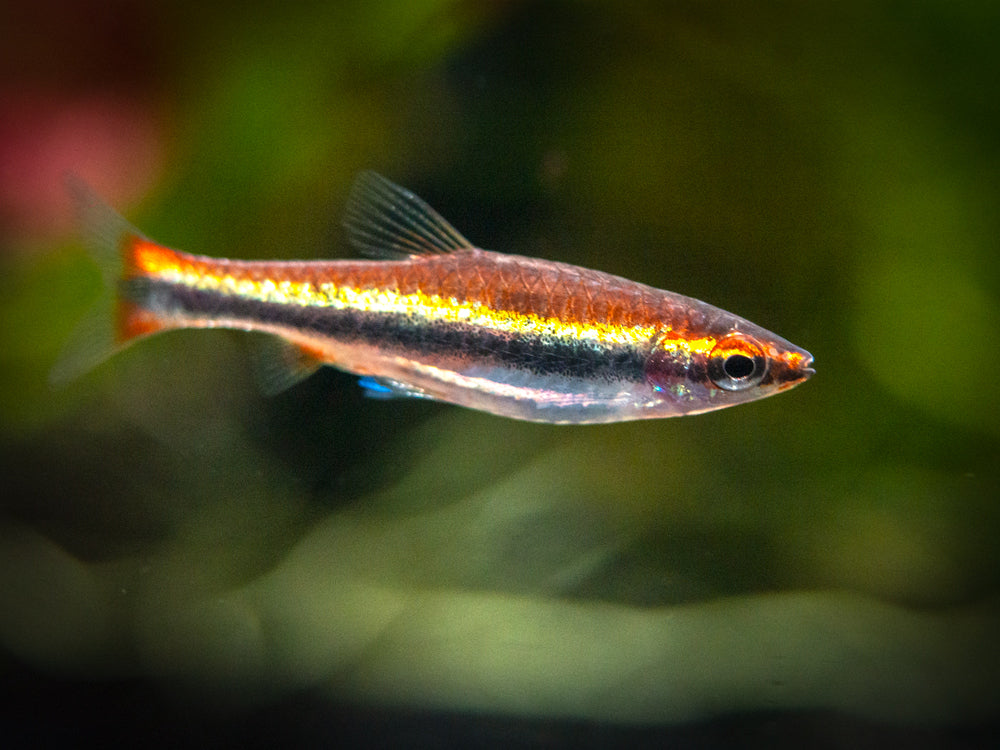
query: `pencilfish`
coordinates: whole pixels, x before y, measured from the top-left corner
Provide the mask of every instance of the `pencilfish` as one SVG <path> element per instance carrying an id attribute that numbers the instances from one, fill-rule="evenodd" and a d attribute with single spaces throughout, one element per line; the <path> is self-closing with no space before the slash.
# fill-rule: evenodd
<path id="1" fill-rule="evenodd" d="M 272 352 L 266 378 L 277 391 L 326 364 L 357 375 L 369 396 L 429 398 L 516 419 L 563 424 L 603 423 L 694 414 L 756 400 L 791 388 L 813 375 L 811 354 L 745 319 L 695 299 L 575 265 L 483 250 L 472 245 L 419 197 L 372 172 L 361 173 L 349 196 L 344 223 L 351 245 L 370 259 L 326 261 L 239 261 L 187 254 L 152 242 L 81 187 L 75 188 L 107 283 L 105 296 L 54 367 L 51 378 L 56 383 L 75 377 L 126 345 L 160 331 L 188 328 L 227 328 L 264 332 L 281 344 Z"/>

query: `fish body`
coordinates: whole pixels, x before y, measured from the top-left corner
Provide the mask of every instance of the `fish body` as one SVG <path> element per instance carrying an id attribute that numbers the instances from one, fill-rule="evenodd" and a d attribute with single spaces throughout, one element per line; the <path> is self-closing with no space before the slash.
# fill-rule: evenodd
<path id="1" fill-rule="evenodd" d="M 261 331 L 284 341 L 280 383 L 291 382 L 324 364 L 359 375 L 371 395 L 425 397 L 518 419 L 554 423 L 598 423 L 699 413 L 760 398 L 797 385 L 812 375 L 810 354 L 762 328 L 704 302 L 594 270 L 557 262 L 477 249 L 415 195 L 368 171 L 359 177 L 348 203 L 345 224 L 353 246 L 380 259 L 301 262 L 236 261 L 191 255 L 151 242 L 117 216 L 88 201 L 114 291 L 103 312 L 107 330 L 94 341 L 72 349 L 54 371 L 57 380 L 72 376 L 138 338 L 168 329 L 217 327 Z"/>

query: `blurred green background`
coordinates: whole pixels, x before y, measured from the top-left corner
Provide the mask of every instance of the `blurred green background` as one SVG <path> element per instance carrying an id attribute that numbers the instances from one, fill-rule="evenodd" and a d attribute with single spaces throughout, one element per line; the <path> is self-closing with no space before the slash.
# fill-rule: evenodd
<path id="1" fill-rule="evenodd" d="M 775 713 L 798 717 L 794 733 L 860 720 L 925 739 L 996 724 L 1000 700 L 1000 511 L 997 395 L 1000 204 L 999 6 L 991 2 L 671 3 L 447 1 L 163 4 L 46 1 L 0 11 L 7 32 L 0 83 L 0 640 L 4 688 L 27 713 L 7 720 L 30 737 L 58 697 L 72 696 L 84 727 L 128 694 L 134 707 L 189 705 L 230 718 L 308 702 L 364 717 L 375 710 L 654 727 Z M 370 167 L 423 196 L 477 245 L 585 265 L 707 300 L 779 333 L 815 354 L 817 376 L 778 398 L 692 418 L 574 429 L 517 423 L 432 403 L 366 400 L 352 378 L 330 370 L 273 399 L 259 394 L 249 373 L 246 336 L 226 331 L 169 333 L 132 348 L 61 391 L 48 388 L 46 373 L 98 289 L 100 278 L 74 235 L 61 175 L 78 172 L 154 239 L 195 253 L 244 258 L 347 257 L 338 214 L 355 173 Z"/>

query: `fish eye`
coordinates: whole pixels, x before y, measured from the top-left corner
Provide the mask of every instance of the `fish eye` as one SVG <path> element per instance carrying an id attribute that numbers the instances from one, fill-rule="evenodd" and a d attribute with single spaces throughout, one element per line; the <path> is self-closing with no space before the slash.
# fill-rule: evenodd
<path id="1" fill-rule="evenodd" d="M 754 359 L 742 354 L 733 354 L 726 358 L 723 365 L 723 369 L 726 375 L 735 380 L 745 379 L 754 373 Z"/>
<path id="2" fill-rule="evenodd" d="M 768 361 L 763 348 L 757 341 L 747 335 L 733 334 L 720 340 L 713 349 L 708 360 L 708 373 L 713 383 L 719 388 L 730 391 L 740 391 L 757 385 L 763 380 L 768 368 Z"/>

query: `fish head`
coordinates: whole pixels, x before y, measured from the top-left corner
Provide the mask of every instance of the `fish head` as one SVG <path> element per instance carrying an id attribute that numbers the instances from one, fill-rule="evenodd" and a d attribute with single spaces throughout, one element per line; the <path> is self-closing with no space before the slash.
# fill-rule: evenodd
<path id="1" fill-rule="evenodd" d="M 695 414 L 760 399 L 789 389 L 805 381 L 814 374 L 810 353 L 775 334 L 735 316 L 725 314 L 709 330 L 693 332 L 666 331 L 656 342 L 644 368 L 647 381 L 660 401 L 659 408 L 677 414 Z"/>

